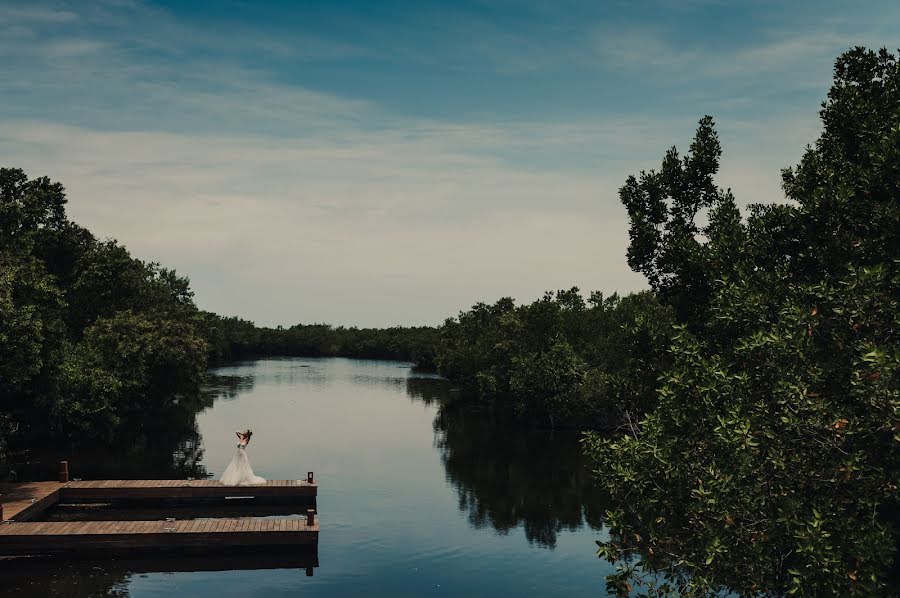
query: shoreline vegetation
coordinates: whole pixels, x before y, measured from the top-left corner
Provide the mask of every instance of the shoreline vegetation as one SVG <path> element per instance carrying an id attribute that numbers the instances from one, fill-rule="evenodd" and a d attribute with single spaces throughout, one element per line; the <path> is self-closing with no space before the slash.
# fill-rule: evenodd
<path id="1" fill-rule="evenodd" d="M 348 328 L 316 324 L 271 328 L 197 309 L 187 279 L 160 265 L 135 259 L 116 240 L 101 241 L 66 217 L 63 185 L 8 167 L 0 171 L 0 457 L 18 447 L 86 440 L 116 443 L 199 390 L 209 365 L 258 356 L 331 356 L 403 360 L 444 375 L 458 386 L 466 403 L 510 415 L 531 426 L 587 429 L 582 445 L 607 503 L 605 521 L 610 539 L 598 543 L 598 555 L 618 567 L 607 579 L 607 591 L 619 595 L 877 595 L 897 591 L 898 491 L 900 480 L 900 74 L 895 55 L 857 48 L 837 58 L 832 87 L 820 113 L 824 129 L 796 167 L 782 171 L 787 202 L 748 206 L 742 214 L 734 196 L 714 183 L 722 152 L 712 117 L 703 117 L 686 155 L 670 148 L 658 169 L 628 177 L 619 194 L 630 218 L 629 266 L 646 276 L 652 290 L 623 296 L 560 290 L 523 305 L 510 298 L 479 304 L 436 327 Z"/>
<path id="2" fill-rule="evenodd" d="M 208 323 L 206 338 L 209 345 L 209 357 L 211 365 L 258 357 L 343 357 L 365 359 L 379 359 L 412 362 L 417 369 L 424 371 L 436 371 L 435 350 L 439 337 L 439 328 L 426 326 L 410 327 L 396 326 L 388 328 L 365 328 L 334 326 L 326 324 L 299 324 L 286 328 L 257 327 L 253 322 L 235 317 L 223 317 L 210 312 L 203 312 L 203 316 Z"/>

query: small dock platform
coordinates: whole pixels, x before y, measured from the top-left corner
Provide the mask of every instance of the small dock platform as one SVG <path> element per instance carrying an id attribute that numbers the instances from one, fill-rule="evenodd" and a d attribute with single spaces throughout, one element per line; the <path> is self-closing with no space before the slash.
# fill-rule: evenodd
<path id="1" fill-rule="evenodd" d="M 315 507 L 318 486 L 311 471 L 304 480 L 270 480 L 258 486 L 226 486 L 215 480 L 118 480 L 68 481 L 68 462 L 61 462 L 59 482 L 0 483 L 0 556 L 72 554 L 84 552 L 127 551 L 138 549 L 203 550 L 238 547 L 317 546 L 319 530 Z M 165 509 L 143 510 L 144 516 L 158 513 L 165 516 L 153 520 L 121 519 L 106 521 L 42 521 L 47 510 L 59 504 L 79 505 L 132 503 L 162 503 L 181 506 L 188 505 L 193 518 L 179 520 L 166 516 Z M 257 500 L 307 505 L 305 518 L 290 518 L 242 516 L 248 510 L 239 505 L 257 505 Z M 204 510 L 215 511 L 207 503 L 228 504 L 229 517 L 215 518 L 204 516 Z M 253 499 L 229 501 L 230 498 Z"/>

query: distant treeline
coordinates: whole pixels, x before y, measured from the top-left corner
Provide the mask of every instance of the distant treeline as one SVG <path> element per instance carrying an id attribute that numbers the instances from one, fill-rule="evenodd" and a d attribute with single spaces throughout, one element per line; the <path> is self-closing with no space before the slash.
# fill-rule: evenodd
<path id="1" fill-rule="evenodd" d="M 234 317 L 224 317 L 206 311 L 204 316 L 208 324 L 207 338 L 210 348 L 210 358 L 213 363 L 264 356 L 344 357 L 408 361 L 425 370 L 433 370 L 435 366 L 435 351 L 439 336 L 438 329 L 433 327 L 349 328 L 324 324 L 297 325 L 286 328 L 280 326 L 276 328 L 256 327 L 253 322 Z"/>
<path id="2" fill-rule="evenodd" d="M 516 305 L 512 298 L 503 298 L 491 305 L 480 303 L 437 327 L 347 328 L 321 324 L 297 325 L 287 328 L 258 327 L 251 321 L 203 312 L 211 363 L 268 356 L 343 357 L 400 360 L 414 363 L 419 369 L 437 371 L 457 383 L 464 399 L 542 427 L 612 428 L 620 424 L 624 412 L 644 412 L 652 403 L 658 386 L 657 378 L 668 362 L 666 355 L 673 334 L 674 312 L 650 292 L 607 297 L 595 292 L 585 299 L 577 288 L 547 294 L 530 304 Z"/>
<path id="3" fill-rule="evenodd" d="M 437 327 L 348 328 L 317 324 L 271 328 L 255 326 L 251 321 L 204 312 L 205 332 L 212 363 L 268 356 L 343 357 L 412 361 L 419 369 L 437 371 L 458 384 L 463 399 L 538 426 L 611 429 L 621 423 L 624 412 L 645 412 L 653 403 L 661 371 L 668 365 L 667 352 L 673 335 L 674 311 L 650 292 L 607 297 L 595 292 L 585 299 L 577 288 L 547 294 L 530 304 L 516 305 L 512 298 L 503 298 L 491 305 L 480 303 Z"/>

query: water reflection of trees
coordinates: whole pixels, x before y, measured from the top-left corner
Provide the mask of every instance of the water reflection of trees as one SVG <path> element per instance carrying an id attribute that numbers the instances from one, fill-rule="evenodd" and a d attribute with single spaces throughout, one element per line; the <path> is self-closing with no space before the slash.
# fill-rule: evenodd
<path id="1" fill-rule="evenodd" d="M 252 390 L 255 380 L 254 376 L 250 375 L 243 376 L 219 373 L 208 373 L 207 381 L 201 392 L 204 397 L 213 401 L 217 399 L 230 400 L 234 399 L 241 394 Z"/>
<path id="2" fill-rule="evenodd" d="M 114 445 L 78 444 L 23 452 L 4 476 L 19 481 L 55 479 L 57 473 L 58 460 L 70 460 L 70 476 L 87 479 L 167 479 L 202 478 L 208 475 L 202 463 L 203 455 L 202 438 L 197 425 L 197 413 L 212 405 L 218 394 L 204 391 L 195 396 L 180 398 L 172 404 L 152 414 L 122 421 L 123 432 L 120 436 L 126 440 Z"/>
<path id="3" fill-rule="evenodd" d="M 92 557 L 70 559 L 59 557 L 29 557 L 0 560 L 0 576 L 3 580 L 3 594 L 20 598 L 44 598 L 50 596 L 83 596 L 117 598 L 129 596 L 131 581 L 136 577 L 151 573 L 241 571 L 253 571 L 283 569 L 306 570 L 305 574 L 298 570 L 297 577 L 312 575 L 312 570 L 319 566 L 317 547 L 292 547 L 291 550 L 244 550 L 237 552 L 163 553 L 130 554 L 113 557 Z M 213 595 L 227 593 L 229 581 L 228 577 L 220 579 L 210 578 L 208 594 Z"/>
<path id="4" fill-rule="evenodd" d="M 405 379 L 406 391 L 408 396 L 421 401 L 428 405 L 445 401 L 455 395 L 456 390 L 452 388 L 447 380 L 436 376 L 414 376 Z"/>
<path id="5" fill-rule="evenodd" d="M 409 397 L 440 405 L 434 421 L 435 443 L 440 451 L 447 477 L 457 492 L 460 509 L 466 513 L 471 524 L 477 528 L 491 527 L 503 535 L 522 525 L 528 541 L 549 548 L 555 547 L 558 533 L 564 530 L 574 531 L 587 525 L 596 530 L 601 526 L 603 501 L 594 487 L 575 432 L 557 432 L 529 429 L 503 422 L 483 412 L 475 413 L 463 403 L 454 399 L 446 380 L 410 377 L 407 388 Z"/>
<path id="6" fill-rule="evenodd" d="M 19 598 L 43 598 L 51 596 L 87 596 L 99 598 L 124 598 L 130 595 L 127 584 L 129 575 L 116 569 L 108 570 L 103 563 L 88 563 L 73 562 L 65 563 L 40 561 L 41 567 L 32 566 L 28 561 L 36 557 L 27 557 L 0 561 L 0 575 L 4 579 L 3 587 L 4 595 L 15 596 Z"/>

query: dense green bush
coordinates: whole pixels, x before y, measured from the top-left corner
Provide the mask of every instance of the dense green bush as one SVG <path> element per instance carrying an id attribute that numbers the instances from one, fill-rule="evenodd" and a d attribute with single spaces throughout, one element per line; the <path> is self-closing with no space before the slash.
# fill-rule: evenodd
<path id="1" fill-rule="evenodd" d="M 606 298 L 595 292 L 586 303 L 576 288 L 545 296 L 530 304 L 516 306 L 512 299 L 504 298 L 492 305 L 479 304 L 443 325 L 436 360 L 440 372 L 458 383 L 471 399 L 542 425 L 574 427 L 615 427 L 626 412 L 643 413 L 653 404 L 660 371 L 668 361 L 667 351 L 674 322 L 671 309 L 660 304 L 651 292 L 638 293 L 621 298 L 616 295 Z"/>

